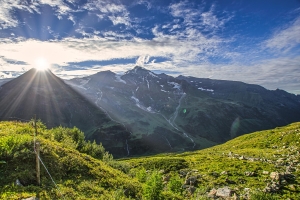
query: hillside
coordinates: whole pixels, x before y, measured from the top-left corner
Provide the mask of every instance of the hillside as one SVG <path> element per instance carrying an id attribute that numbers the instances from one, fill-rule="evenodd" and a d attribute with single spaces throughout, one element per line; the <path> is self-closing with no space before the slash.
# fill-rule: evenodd
<path id="1" fill-rule="evenodd" d="M 0 199 L 20 199 L 38 195 L 42 199 L 124 199 L 128 198 L 141 199 L 198 199 L 217 198 L 217 196 L 230 194 L 232 198 L 249 199 L 299 199 L 300 186 L 299 169 L 300 149 L 299 145 L 300 139 L 300 123 L 295 123 L 287 126 L 265 131 L 256 132 L 238 137 L 224 144 L 207 149 L 179 154 L 163 154 L 154 156 L 117 160 L 112 160 L 110 155 L 99 145 L 84 141 L 83 133 L 76 128 L 70 129 L 59 127 L 48 130 L 43 124 L 39 123 L 38 130 L 38 139 L 41 144 L 41 158 L 48 169 L 59 189 L 55 187 L 46 171 L 42 167 L 42 187 L 35 186 L 35 156 L 33 150 L 33 136 L 34 130 L 31 123 L 8 122 L 0 122 Z M 21 182 L 22 186 L 13 185 L 17 179 Z"/>
<path id="2" fill-rule="evenodd" d="M 69 86 L 63 80 L 56 76 L 49 70 L 43 71 L 39 71 L 35 69 L 31 69 L 20 76 L 0 86 L 0 120 L 16 120 L 27 121 L 31 119 L 35 116 L 43 121 L 49 129 L 57 126 L 72 127 L 76 126 L 86 134 L 86 138 L 92 141 L 95 140 L 99 143 L 102 142 L 107 149 L 116 156 L 127 156 L 127 150 L 123 148 L 117 143 L 125 143 L 127 138 L 130 134 L 121 124 L 111 120 L 101 109 L 97 107 L 87 99 Z M 120 141 L 116 142 L 115 137 Z"/>
<path id="3" fill-rule="evenodd" d="M 127 197 L 136 197 L 139 193 L 141 185 L 138 181 L 131 179 L 119 170 L 115 170 L 106 163 L 102 162 L 100 158 L 105 160 L 111 160 L 110 155 L 106 153 L 101 145 L 97 145 L 90 142 L 85 142 L 83 133 L 75 128 L 71 129 L 59 127 L 48 130 L 43 124 L 39 123 L 37 140 L 41 143 L 41 153 L 40 157 L 47 168 L 53 179 L 53 182 L 45 169 L 41 164 L 41 187 L 36 186 L 35 158 L 33 138 L 34 129 L 31 123 L 7 122 L 0 122 L 0 174 L 0 199 L 20 199 L 35 196 L 40 197 L 40 199 L 115 199 L 120 195 L 125 197 L 122 190 L 126 190 Z M 17 179 L 23 186 L 15 185 Z M 57 184 L 58 188 L 53 184 Z"/>
<path id="4" fill-rule="evenodd" d="M 126 150 L 126 156 L 137 156 L 171 152 L 181 152 L 207 148 L 217 144 L 223 143 L 238 136 L 256 131 L 269 129 L 295 122 L 300 120 L 300 96 L 288 93 L 282 90 L 270 91 L 258 85 L 248 84 L 242 82 L 218 80 L 182 76 L 174 77 L 163 74 L 157 74 L 144 68 L 136 66 L 121 76 L 110 71 L 103 71 L 87 77 L 73 79 L 66 82 L 109 115 L 111 119 L 123 124 L 131 134 L 122 139 L 126 141 L 118 144 Z"/>

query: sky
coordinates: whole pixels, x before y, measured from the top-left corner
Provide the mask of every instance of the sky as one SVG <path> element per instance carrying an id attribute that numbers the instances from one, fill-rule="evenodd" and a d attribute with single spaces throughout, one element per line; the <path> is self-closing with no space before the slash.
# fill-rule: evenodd
<path id="1" fill-rule="evenodd" d="M 46 65 L 58 76 L 65 79 L 87 76 L 101 71 L 108 70 L 121 74 L 138 65 L 156 73 L 165 73 L 175 77 L 179 75 L 216 79 L 241 81 L 252 84 L 258 84 L 272 90 L 279 88 L 295 94 L 300 94 L 300 0 L 161 0 L 0 0 L 0 78 L 13 78 L 38 65 Z"/>

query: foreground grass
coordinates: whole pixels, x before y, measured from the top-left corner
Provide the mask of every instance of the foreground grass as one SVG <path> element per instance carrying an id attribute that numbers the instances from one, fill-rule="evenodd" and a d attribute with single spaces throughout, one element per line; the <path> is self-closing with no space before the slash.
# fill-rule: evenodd
<path id="1" fill-rule="evenodd" d="M 41 186 L 36 186 L 35 175 L 35 154 L 33 150 L 33 127 L 30 123 L 8 122 L 0 122 L 0 199 L 20 199 L 34 196 L 43 199 L 184 199 L 208 199 L 208 193 L 214 189 L 228 187 L 241 199 L 300 199 L 299 159 L 300 149 L 300 123 L 295 123 L 288 126 L 265 131 L 257 132 L 239 137 L 224 144 L 203 150 L 178 154 L 163 154 L 155 156 L 115 160 L 104 149 L 101 145 L 84 141 L 84 135 L 77 129 L 68 129 L 60 127 L 48 130 L 40 123 L 38 130 L 38 139 L 41 144 L 41 157 L 57 185 L 55 186 L 45 169 L 42 168 L 41 174 L 42 182 Z M 272 192 L 266 191 L 266 186 L 275 181 L 271 176 L 271 172 L 288 173 L 290 178 L 277 180 L 280 187 Z M 24 186 L 15 185 L 16 180 L 20 181 Z"/>
<path id="2" fill-rule="evenodd" d="M 241 198 L 262 199 L 300 199 L 300 177 L 300 167 L 300 123 L 295 123 L 290 125 L 270 130 L 257 132 L 239 137 L 224 144 L 203 150 L 179 154 L 159 155 L 151 157 L 130 159 L 126 160 L 132 166 L 137 169 L 144 168 L 147 170 L 162 170 L 165 175 L 169 175 L 177 177 L 181 177 L 181 185 L 183 185 L 185 180 L 191 176 L 196 177 L 196 181 L 193 185 L 196 190 L 192 194 L 187 190 L 181 191 L 180 197 L 196 199 L 206 198 L 209 191 L 214 188 L 229 187 Z M 271 172 L 287 173 L 288 170 L 295 178 L 288 181 L 281 181 L 279 191 L 268 193 L 263 192 L 268 183 L 273 182 L 270 176 Z"/>

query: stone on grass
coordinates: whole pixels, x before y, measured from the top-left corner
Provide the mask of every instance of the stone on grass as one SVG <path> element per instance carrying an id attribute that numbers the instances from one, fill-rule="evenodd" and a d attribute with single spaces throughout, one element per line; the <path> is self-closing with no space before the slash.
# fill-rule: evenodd
<path id="1" fill-rule="evenodd" d="M 233 192 L 229 187 L 225 187 L 217 189 L 216 196 L 219 197 L 225 198 L 230 197 L 232 196 Z"/>

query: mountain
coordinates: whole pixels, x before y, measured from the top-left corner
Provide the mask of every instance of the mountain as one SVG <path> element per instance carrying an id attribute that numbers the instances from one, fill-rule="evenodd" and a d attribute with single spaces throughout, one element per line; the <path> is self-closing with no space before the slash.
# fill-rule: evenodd
<path id="1" fill-rule="evenodd" d="M 125 143 L 130 134 L 122 125 L 113 121 L 100 109 L 68 85 L 64 83 L 64 81 L 53 74 L 50 70 L 42 71 L 32 69 L 17 78 L 10 81 L 4 84 L 0 87 L 0 120 L 19 120 L 24 121 L 31 120 L 36 115 L 36 119 L 41 119 L 49 128 L 57 126 L 72 127 L 76 126 L 77 127 L 86 133 L 86 138 L 90 140 L 95 140 L 99 143 L 101 142 L 112 153 L 116 156 L 123 156 L 127 155 L 127 151 L 122 147 Z"/>
<path id="2" fill-rule="evenodd" d="M 174 77 L 163 74 L 157 74 L 138 66 L 122 75 L 118 75 L 110 71 L 105 71 L 86 77 L 73 79 L 66 82 L 108 114 L 112 120 L 122 123 L 131 133 L 124 147 L 131 156 L 169 152 L 201 149 L 222 143 L 238 136 L 255 131 L 268 129 L 283 125 L 300 120 L 300 97 L 281 90 L 270 91 L 260 86 L 233 81 L 216 80 L 182 76 Z"/>
<path id="3" fill-rule="evenodd" d="M 9 81 L 13 79 L 10 78 L 6 78 L 4 79 L 0 79 L 0 86 Z"/>

